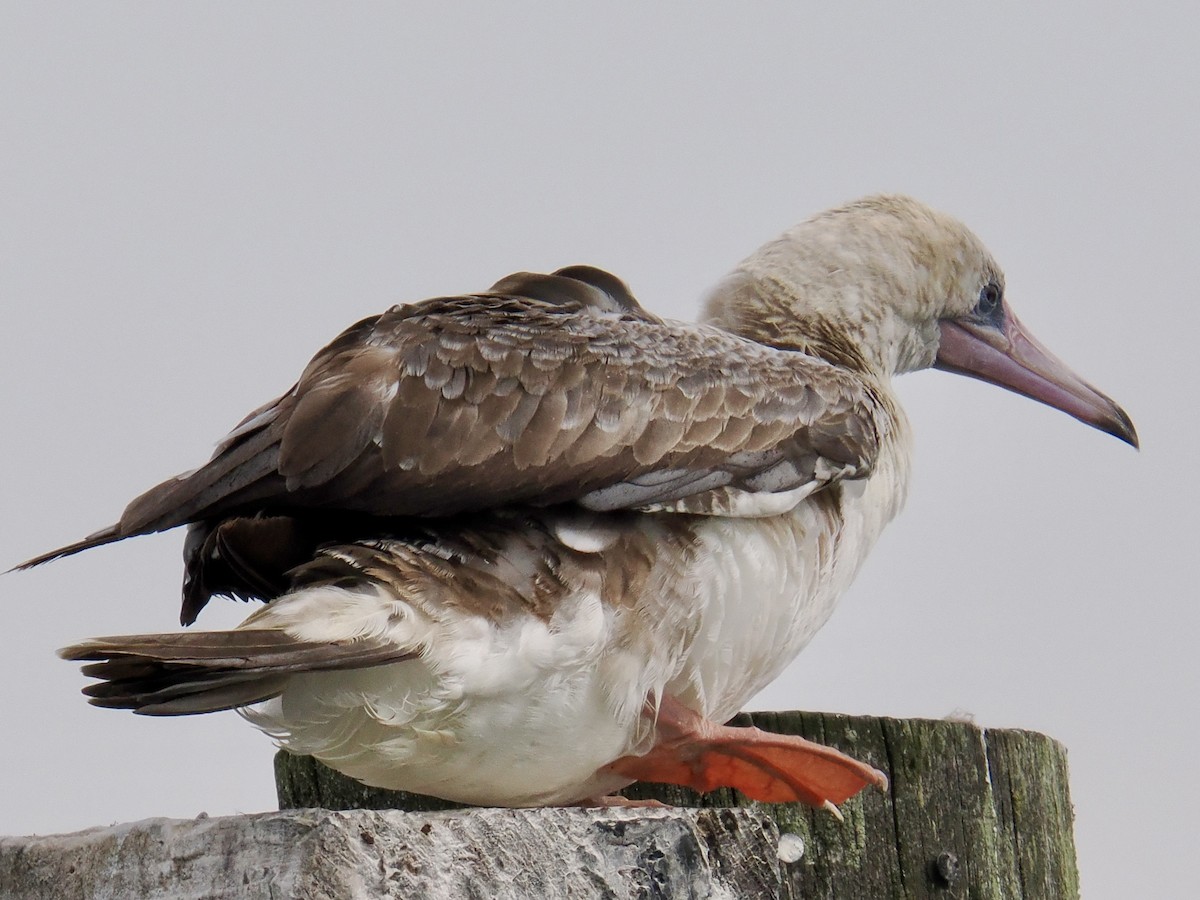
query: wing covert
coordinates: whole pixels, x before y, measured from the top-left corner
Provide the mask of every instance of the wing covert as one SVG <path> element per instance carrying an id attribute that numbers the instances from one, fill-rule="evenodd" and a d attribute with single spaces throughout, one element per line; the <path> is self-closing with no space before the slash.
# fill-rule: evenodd
<path id="1" fill-rule="evenodd" d="M 666 322 L 646 313 L 618 279 L 600 270 L 578 266 L 548 276 L 518 273 L 483 294 L 441 298 L 395 308 L 355 324 L 314 357 L 292 390 L 243 419 L 202 468 L 165 482 L 132 502 L 117 525 L 64 549 L 66 553 L 136 534 L 237 515 L 290 514 L 316 509 L 380 516 L 444 516 L 514 504 L 547 505 L 573 501 L 596 510 L 648 507 L 738 515 L 740 495 L 775 495 L 776 504 L 841 478 L 863 477 L 871 469 L 886 421 L 878 395 L 857 375 L 800 352 L 775 349 L 709 325 Z"/>
<path id="2" fill-rule="evenodd" d="M 597 510 L 666 504 L 723 486 L 751 493 L 779 493 L 868 473 L 879 446 L 878 398 L 860 378 L 818 359 L 745 340 L 711 326 L 668 323 L 619 309 L 560 303 L 516 295 L 455 297 L 385 314 L 365 339 L 314 365 L 283 404 L 288 408 L 268 428 L 277 431 L 286 506 L 330 506 L 378 515 L 446 515 L 516 503 L 549 504 L 576 500 Z"/>

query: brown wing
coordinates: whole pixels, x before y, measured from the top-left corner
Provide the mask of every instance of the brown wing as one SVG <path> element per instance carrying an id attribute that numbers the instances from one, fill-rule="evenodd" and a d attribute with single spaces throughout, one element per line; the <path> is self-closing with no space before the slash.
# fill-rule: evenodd
<path id="1" fill-rule="evenodd" d="M 800 353 L 774 349 L 709 326 L 664 322 L 644 312 L 618 279 L 598 270 L 575 266 L 551 275 L 515 274 L 485 294 L 437 299 L 397 308 L 354 325 L 316 356 L 291 391 L 247 417 L 200 470 L 165 482 L 131 503 L 116 526 L 31 563 L 128 536 L 232 515 L 296 513 L 316 509 L 384 516 L 439 516 L 518 503 L 542 505 L 573 501 L 598 510 L 663 506 L 718 490 L 776 493 L 868 473 L 878 448 L 881 419 L 874 394 L 857 376 Z"/>

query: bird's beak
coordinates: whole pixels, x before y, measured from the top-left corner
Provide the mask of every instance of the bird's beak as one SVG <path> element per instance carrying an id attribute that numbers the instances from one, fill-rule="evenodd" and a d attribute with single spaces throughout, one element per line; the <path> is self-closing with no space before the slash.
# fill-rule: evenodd
<path id="1" fill-rule="evenodd" d="M 1006 313 L 1005 322 L 999 327 L 968 317 L 940 320 L 940 344 L 934 367 L 981 379 L 1039 401 L 1068 414 L 1085 423 L 1138 447 L 1138 438 L 1133 424 L 1128 415 L 1111 399 L 1082 380 L 1027 332 L 1014 315 Z"/>

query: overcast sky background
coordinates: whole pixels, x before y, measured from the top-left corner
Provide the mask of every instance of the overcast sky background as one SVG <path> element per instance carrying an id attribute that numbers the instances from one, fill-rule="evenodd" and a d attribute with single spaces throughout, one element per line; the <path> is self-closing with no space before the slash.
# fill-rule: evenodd
<path id="1" fill-rule="evenodd" d="M 1008 5 L 970 12 L 958 4 L 594 4 L 590 12 L 560 4 L 34 4 L 0 7 L 0 567 L 108 525 L 136 493 L 207 458 L 213 443 L 249 410 L 287 388 L 314 351 L 351 322 L 398 302 L 485 287 L 507 272 L 589 262 L 620 273 L 651 310 L 692 319 L 704 292 L 751 249 L 810 213 L 873 191 L 904 191 L 961 217 L 982 237 L 1007 271 L 1009 302 L 1038 338 L 1131 412 L 1144 442 L 1141 454 L 1056 412 L 983 384 L 937 372 L 905 376 L 900 387 L 918 442 L 913 494 L 830 625 L 755 706 L 934 717 L 967 710 L 983 725 L 1045 730 L 1068 745 L 1085 897 L 1180 896 L 1195 886 L 1196 724 L 1197 254 L 1200 249 L 1200 71 L 1195 58 L 1198 19 L 1190 4 Z M 157 815 L 225 814 L 274 808 L 270 741 L 231 714 L 162 721 L 90 708 L 78 693 L 85 679 L 52 651 L 85 636 L 171 629 L 177 625 L 181 532 L 133 540 L 0 581 L 0 833 L 57 832 Z M 249 610 L 238 603 L 213 603 L 199 627 L 230 627 Z"/>

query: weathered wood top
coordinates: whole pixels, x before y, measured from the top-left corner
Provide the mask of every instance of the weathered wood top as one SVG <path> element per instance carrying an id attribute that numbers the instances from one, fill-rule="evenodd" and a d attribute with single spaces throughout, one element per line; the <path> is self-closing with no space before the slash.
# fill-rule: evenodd
<path id="1" fill-rule="evenodd" d="M 628 797 L 660 799 L 671 805 L 708 808 L 755 807 L 767 813 L 786 837 L 783 858 L 803 844 L 803 854 L 794 862 L 781 862 L 781 896 L 835 900 L 947 898 L 1049 900 L 1079 896 L 1065 749 L 1050 737 L 1028 731 L 983 729 L 963 721 L 874 718 L 803 712 L 761 713 L 742 714 L 733 724 L 753 724 L 770 731 L 799 734 L 840 748 L 889 774 L 890 792 L 867 791 L 843 805 L 844 824 L 827 814 L 797 805 L 761 806 L 725 790 L 702 796 L 673 786 L 641 784 L 626 790 Z M 367 788 L 312 760 L 280 753 L 275 762 L 281 809 L 301 807 L 432 810 L 457 808 L 438 799 Z"/>

